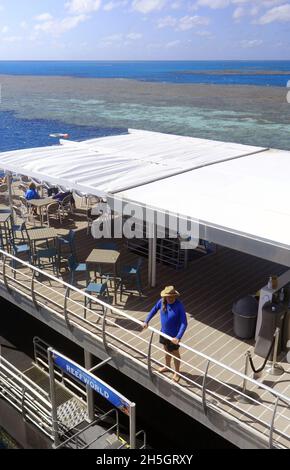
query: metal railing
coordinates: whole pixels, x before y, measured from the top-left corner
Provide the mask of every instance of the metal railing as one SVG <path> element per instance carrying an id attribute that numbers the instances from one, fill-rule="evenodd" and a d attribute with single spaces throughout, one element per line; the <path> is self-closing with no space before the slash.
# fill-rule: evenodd
<path id="1" fill-rule="evenodd" d="M 143 323 L 121 310 L 92 296 L 60 279 L 5 252 L 0 249 L 3 259 L 0 265 L 0 281 L 11 295 L 15 291 L 33 301 L 36 310 L 44 309 L 54 315 L 65 320 L 68 329 L 77 328 L 101 343 L 107 352 L 112 349 L 124 355 L 148 370 L 149 377 L 153 378 L 157 374 L 156 367 L 163 365 L 160 360 L 160 356 L 164 354 L 163 349 L 152 341 L 158 336 L 162 335 L 165 339 L 172 339 L 152 327 L 147 328 L 152 337 L 148 338 L 133 330 L 142 327 Z M 199 402 L 203 408 L 206 415 L 211 408 L 228 419 L 246 428 L 254 436 L 258 437 L 271 447 L 290 448 L 290 437 L 287 431 L 290 424 L 290 398 L 269 387 L 263 383 L 251 378 L 229 366 L 190 347 L 183 343 L 179 343 L 186 360 L 181 358 L 180 363 L 186 371 L 178 373 L 184 384 L 176 384 L 178 391 L 183 393 Z M 254 397 L 247 395 L 249 402 L 247 406 L 241 404 L 233 398 L 238 394 L 243 395 L 242 387 L 236 385 L 237 382 L 242 385 L 245 379 L 255 393 Z M 13 260 L 21 265 L 21 269 L 15 269 L 8 265 Z M 92 308 L 84 307 L 84 298 L 92 301 Z M 40 281 L 36 276 L 41 276 L 45 280 Z M 99 311 L 93 310 L 95 306 L 100 307 Z M 166 376 L 162 376 L 165 380 L 169 380 Z M 127 321 L 131 326 L 126 326 Z M 117 319 L 126 320 L 121 322 Z"/>
<path id="2" fill-rule="evenodd" d="M 49 395 L 35 383 L 22 373 L 4 358 L 0 355 L 0 396 L 8 402 L 21 413 L 25 420 L 32 423 L 36 426 L 51 439 L 53 438 L 52 421 L 52 409 Z"/>

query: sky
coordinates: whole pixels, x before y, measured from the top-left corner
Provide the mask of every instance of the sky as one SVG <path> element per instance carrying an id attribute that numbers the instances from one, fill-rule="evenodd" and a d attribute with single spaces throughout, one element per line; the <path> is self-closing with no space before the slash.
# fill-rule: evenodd
<path id="1" fill-rule="evenodd" d="M 283 0 L 108 0 L 0 0 L 0 60 L 205 60 L 290 59 L 290 2 Z"/>

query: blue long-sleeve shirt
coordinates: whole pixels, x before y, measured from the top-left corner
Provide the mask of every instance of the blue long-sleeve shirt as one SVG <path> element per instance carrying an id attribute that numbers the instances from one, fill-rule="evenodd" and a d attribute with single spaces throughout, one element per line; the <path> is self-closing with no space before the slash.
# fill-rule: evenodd
<path id="1" fill-rule="evenodd" d="M 40 197 L 37 191 L 33 189 L 28 189 L 25 195 L 25 199 L 28 200 L 39 199 Z"/>
<path id="2" fill-rule="evenodd" d="M 145 321 L 147 325 L 160 309 L 161 321 L 161 331 L 167 335 L 173 338 L 181 339 L 187 327 L 187 322 L 186 313 L 183 305 L 178 299 L 172 304 L 167 304 L 166 310 L 164 312 L 162 305 L 162 300 L 159 300 L 153 308 L 147 317 Z"/>

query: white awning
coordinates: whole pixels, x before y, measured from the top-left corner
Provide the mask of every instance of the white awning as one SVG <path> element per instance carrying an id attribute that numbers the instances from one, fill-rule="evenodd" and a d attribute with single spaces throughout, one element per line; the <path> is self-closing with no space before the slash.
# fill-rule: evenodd
<path id="1" fill-rule="evenodd" d="M 55 184 L 60 184 L 70 188 L 93 194 L 101 194 L 114 193 L 148 183 L 206 165 L 263 151 L 262 148 L 229 143 L 162 134 L 147 131 L 129 130 L 128 135 L 112 136 L 81 142 L 61 141 L 62 145 L 13 151 L 0 154 L 0 165 L 3 169 L 30 176 Z"/>
<path id="2" fill-rule="evenodd" d="M 201 238 L 226 246 L 290 266 L 290 186 L 288 181 L 290 172 L 290 152 L 266 149 L 229 143 L 162 134 L 144 131 L 130 130 L 128 134 L 95 139 L 80 143 L 63 141 L 61 145 L 49 147 L 14 151 L 0 154 L 0 168 L 85 192 L 91 194 L 122 197 L 139 205 L 154 207 L 157 211 L 178 214 L 200 221 Z"/>
<path id="3" fill-rule="evenodd" d="M 201 222 L 202 238 L 243 251 L 290 266 L 290 187 L 289 183 L 290 167 L 290 152 L 278 150 L 268 150 L 263 153 L 225 162 L 188 172 L 137 188 L 122 192 L 119 196 L 139 204 L 155 208 L 159 211 L 179 214 Z"/>

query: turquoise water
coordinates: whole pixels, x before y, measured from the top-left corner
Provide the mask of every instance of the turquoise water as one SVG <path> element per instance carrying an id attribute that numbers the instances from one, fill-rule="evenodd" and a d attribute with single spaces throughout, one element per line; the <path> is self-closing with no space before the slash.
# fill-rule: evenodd
<path id="1" fill-rule="evenodd" d="M 21 148 L 54 144 L 54 140 L 49 138 L 49 133 L 60 132 L 69 133 L 72 139 L 78 140 L 121 132 L 129 128 L 133 128 L 268 147 L 272 147 L 290 150 L 290 106 L 287 102 L 287 72 L 290 68 L 290 61 L 278 62 L 69 62 L 0 62 L 0 72 L 13 74 L 0 76 L 1 89 L 0 118 L 0 151 Z M 252 86 L 252 79 L 245 73 L 250 67 L 252 75 L 256 86 Z M 196 84 L 198 78 L 210 84 Z M 187 82 L 180 82 L 180 76 L 186 77 Z M 228 86 L 216 85 L 217 81 Z M 236 70 L 235 75 L 229 74 Z"/>

